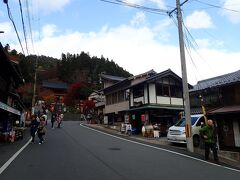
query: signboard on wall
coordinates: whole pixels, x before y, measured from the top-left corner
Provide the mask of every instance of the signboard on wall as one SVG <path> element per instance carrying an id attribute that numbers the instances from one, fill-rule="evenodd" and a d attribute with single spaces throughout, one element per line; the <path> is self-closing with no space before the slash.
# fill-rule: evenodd
<path id="1" fill-rule="evenodd" d="M 124 117 L 124 121 L 125 123 L 129 123 L 129 115 L 125 115 Z"/>
<path id="2" fill-rule="evenodd" d="M 108 123 L 108 116 L 104 116 L 104 124 L 107 125 Z"/>

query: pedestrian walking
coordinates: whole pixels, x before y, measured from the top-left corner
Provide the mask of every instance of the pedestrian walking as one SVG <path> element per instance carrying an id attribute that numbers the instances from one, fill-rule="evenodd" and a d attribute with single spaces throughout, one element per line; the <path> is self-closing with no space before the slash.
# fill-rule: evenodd
<path id="1" fill-rule="evenodd" d="M 38 133 L 39 140 L 39 144 L 42 144 L 44 141 L 44 136 L 46 133 L 46 129 L 45 125 L 46 125 L 44 117 L 41 117 L 40 120 L 40 122 L 37 133 Z"/>
<path id="2" fill-rule="evenodd" d="M 31 142 L 34 143 L 35 141 L 35 136 L 38 129 L 39 123 L 36 118 L 36 115 L 34 115 L 31 117 L 31 121 L 30 132 L 32 138 Z"/>
<path id="3" fill-rule="evenodd" d="M 51 121 L 51 126 L 53 130 L 54 128 L 54 124 L 56 120 L 56 113 L 52 112 Z"/>
<path id="4" fill-rule="evenodd" d="M 61 126 L 61 124 L 63 119 L 63 115 L 60 111 L 57 115 L 57 118 L 56 118 L 58 125 L 57 127 L 60 128 Z"/>
<path id="5" fill-rule="evenodd" d="M 201 128 L 200 130 L 200 134 L 203 138 L 205 143 L 205 160 L 208 160 L 209 158 L 210 148 L 213 152 L 213 156 L 215 161 L 217 162 L 219 161 L 217 152 L 216 135 L 215 126 L 214 128 L 213 120 L 209 119 L 207 122 L 207 125 Z"/>

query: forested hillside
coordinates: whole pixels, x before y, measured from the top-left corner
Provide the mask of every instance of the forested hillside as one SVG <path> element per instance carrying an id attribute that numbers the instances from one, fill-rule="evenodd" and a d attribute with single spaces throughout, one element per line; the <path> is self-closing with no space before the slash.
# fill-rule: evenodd
<path id="1" fill-rule="evenodd" d="M 103 57 L 100 58 L 96 57 L 90 57 L 87 53 L 81 52 L 81 54 L 73 54 L 67 53 L 62 55 L 61 59 L 57 59 L 45 56 L 39 56 L 31 55 L 26 57 L 20 54 L 20 62 L 19 64 L 24 78 L 27 83 L 33 82 L 35 65 L 36 60 L 38 60 L 37 70 L 38 74 L 38 81 L 45 79 L 57 79 L 61 81 L 69 83 L 80 82 L 86 82 L 90 84 L 95 84 L 96 86 L 99 82 L 98 74 L 105 72 L 107 74 L 119 76 L 126 77 L 130 76 L 131 74 L 116 64 L 113 60 L 109 61 Z"/>
<path id="2" fill-rule="evenodd" d="M 87 54 L 83 52 L 80 54 L 62 54 L 61 62 L 60 60 L 57 65 L 58 69 L 58 74 L 60 79 L 66 82 L 87 82 L 93 84 L 98 84 L 98 76 L 99 74 L 104 72 L 107 74 L 125 77 L 129 77 L 130 73 L 126 71 L 121 67 L 120 67 L 113 61 L 109 61 L 109 60 L 104 58 L 104 57 L 99 58 L 97 57 L 91 57 Z"/>
<path id="3" fill-rule="evenodd" d="M 42 91 L 41 87 L 43 80 L 47 80 L 55 82 L 64 82 L 68 84 L 68 88 L 67 93 L 65 98 L 66 104 L 73 106 L 78 102 L 81 100 L 85 100 L 89 96 L 92 91 L 101 89 L 102 87 L 99 81 L 99 74 L 104 73 L 106 74 L 124 77 L 129 77 L 131 74 L 118 65 L 112 60 L 111 61 L 107 59 L 102 56 L 101 58 L 95 57 L 90 57 L 89 53 L 82 52 L 79 54 L 62 54 L 61 59 L 51 58 L 53 57 L 31 55 L 27 56 L 20 54 L 15 50 L 9 51 L 6 45 L 6 49 L 11 57 L 18 59 L 19 63 L 20 70 L 25 81 L 17 90 L 20 95 L 22 100 L 26 107 L 31 107 L 32 100 L 34 92 L 33 91 L 35 69 L 37 70 L 37 74 L 36 91 L 35 93 L 36 99 L 43 99 L 46 101 L 52 102 L 56 100 L 54 94 L 48 90 Z M 74 92 L 70 90 L 73 86 Z M 71 97 L 69 100 L 69 93 Z"/>

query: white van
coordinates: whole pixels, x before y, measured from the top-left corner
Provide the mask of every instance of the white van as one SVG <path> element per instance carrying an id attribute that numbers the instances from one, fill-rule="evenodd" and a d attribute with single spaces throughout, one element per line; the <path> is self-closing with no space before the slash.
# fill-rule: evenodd
<path id="1" fill-rule="evenodd" d="M 168 131 L 167 138 L 168 142 L 175 143 L 181 143 L 186 144 L 186 138 L 185 127 L 186 121 L 184 116 L 183 118 L 174 125 L 170 127 Z M 191 115 L 192 130 L 193 140 L 193 144 L 195 147 L 199 146 L 200 142 L 200 138 L 199 131 L 201 127 L 202 122 L 203 123 L 205 124 L 205 122 L 203 114 L 200 114 L 196 115 Z"/>

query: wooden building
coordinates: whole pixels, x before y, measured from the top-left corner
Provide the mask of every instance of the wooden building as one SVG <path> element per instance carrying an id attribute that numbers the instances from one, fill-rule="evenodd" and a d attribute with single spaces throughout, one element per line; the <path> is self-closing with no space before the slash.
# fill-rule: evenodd
<path id="1" fill-rule="evenodd" d="M 190 94 L 191 108 L 200 108 L 201 104 L 201 98 L 206 107 L 208 115 L 211 115 L 216 122 L 217 123 L 218 135 L 220 149 L 225 150 L 229 150 L 240 151 L 240 70 L 227 74 L 220 76 L 200 81 L 195 85 L 193 89 L 190 90 Z"/>
<path id="2" fill-rule="evenodd" d="M 13 127 L 17 121 L 20 121 L 21 117 L 21 112 L 23 109 L 23 105 L 18 94 L 17 94 L 16 90 L 19 85 L 20 84 L 24 83 L 24 81 L 21 75 L 20 70 L 16 61 L 12 61 L 11 58 L 0 43 L 0 141 L 2 140 L 6 140 L 9 135 L 9 134 L 13 129 Z"/>

